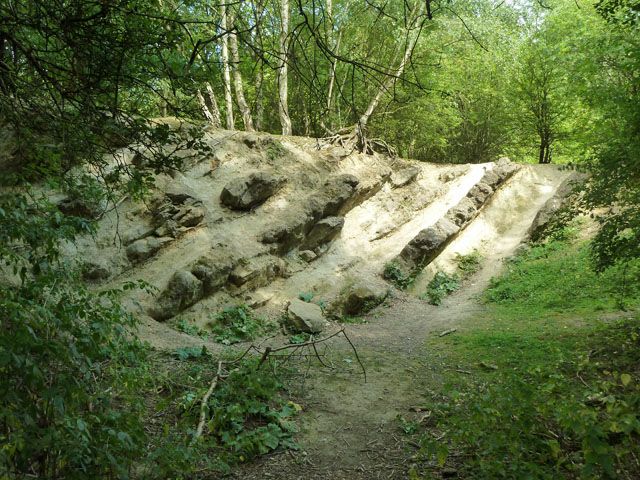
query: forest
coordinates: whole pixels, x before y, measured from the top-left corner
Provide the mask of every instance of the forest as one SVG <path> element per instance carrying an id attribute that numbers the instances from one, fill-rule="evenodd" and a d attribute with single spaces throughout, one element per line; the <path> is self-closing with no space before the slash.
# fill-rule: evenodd
<path id="1" fill-rule="evenodd" d="M 421 478 L 639 478 L 640 464 L 640 8 L 639 0 L 51 0 L 0 0 L 0 479 Z"/>

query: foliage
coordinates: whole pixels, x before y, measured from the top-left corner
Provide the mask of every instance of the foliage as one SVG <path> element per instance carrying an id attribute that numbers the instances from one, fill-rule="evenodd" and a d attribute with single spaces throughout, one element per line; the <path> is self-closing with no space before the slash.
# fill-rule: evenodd
<path id="1" fill-rule="evenodd" d="M 489 312 L 475 319 L 472 329 L 434 341 L 430 346 L 445 363 L 471 372 L 472 376 L 458 375 L 452 367 L 444 372 L 444 395 L 435 399 L 432 408 L 435 421 L 422 436 L 423 453 L 439 467 L 453 463 L 464 478 L 626 478 L 636 470 L 635 459 L 640 452 L 637 440 L 640 427 L 639 349 L 640 317 L 602 323 L 597 318 L 602 310 L 616 310 L 620 298 L 637 305 L 639 295 L 637 282 L 623 294 L 625 279 L 612 269 L 599 276 L 590 267 L 588 244 L 570 233 L 528 249 L 510 262 L 504 275 L 493 282 L 486 295 Z M 440 438 L 446 430 L 446 441 Z"/>
<path id="2" fill-rule="evenodd" d="M 482 256 L 478 250 L 474 250 L 468 254 L 464 255 L 457 254 L 454 260 L 457 264 L 458 271 L 459 271 L 463 279 L 468 277 L 476 273 L 480 269 L 482 260 Z"/>
<path id="3" fill-rule="evenodd" d="M 280 399 L 277 394 L 283 386 L 275 377 L 258 370 L 258 359 L 244 363 L 240 368 L 233 370 L 212 396 L 209 402 L 210 420 L 208 424 L 209 429 L 221 444 L 240 460 L 248 459 L 260 454 L 266 453 L 279 447 L 295 448 L 290 435 L 297 430 L 290 419 L 297 411 L 295 406 Z"/>
<path id="4" fill-rule="evenodd" d="M 405 289 L 413 282 L 413 278 L 403 272 L 399 265 L 394 262 L 390 262 L 385 264 L 383 272 L 383 278 L 393 283 L 397 288 L 401 289 Z"/>
<path id="5" fill-rule="evenodd" d="M 145 447 L 145 436 L 139 413 L 143 405 L 138 391 L 145 368 L 143 348 L 131 335 L 135 320 L 118 305 L 119 290 L 109 290 L 98 293 L 89 292 L 76 278 L 63 269 L 51 268 L 48 272 L 24 280 L 19 287 L 0 286 L 0 315 L 3 333 L 0 337 L 0 390 L 2 399 L 0 436 L 3 446 L 0 452 L 0 476 L 19 476 L 36 475 L 41 478 L 78 478 L 79 472 L 84 476 L 124 478 Z M 125 290 L 135 285 L 126 285 Z"/>
<path id="6" fill-rule="evenodd" d="M 203 338 L 207 338 L 209 334 L 206 330 L 200 328 L 193 323 L 183 318 L 179 320 L 179 321 L 176 325 L 177 330 L 192 336 L 195 336 Z"/>
<path id="7" fill-rule="evenodd" d="M 203 357 L 207 357 L 211 356 L 204 345 L 201 347 L 180 347 L 175 350 L 174 355 L 180 360 L 196 359 Z"/>
<path id="8" fill-rule="evenodd" d="M 238 306 L 226 308 L 215 317 L 214 321 L 210 325 L 215 341 L 228 345 L 253 339 L 260 334 L 265 333 L 271 326 L 266 323 L 265 320 L 254 316 L 253 312 L 247 305 L 238 305 Z"/>
<path id="9" fill-rule="evenodd" d="M 444 298 L 451 293 L 452 293 L 460 288 L 460 281 L 457 275 L 451 275 L 441 271 L 438 271 L 428 285 L 424 297 L 433 305 L 441 305 Z"/>
<path id="10" fill-rule="evenodd" d="M 309 304 L 314 297 L 314 294 L 311 292 L 302 292 L 298 294 L 298 298 L 303 301 Z"/>
<path id="11" fill-rule="evenodd" d="M 639 293 L 640 263 L 636 261 L 626 266 L 618 266 L 600 274 L 593 271 L 589 262 L 590 254 L 590 244 L 577 240 L 570 241 L 573 227 L 567 227 L 557 233 L 557 240 L 553 239 L 542 245 L 536 245 L 518 255 L 507 266 L 507 272 L 501 277 L 493 280 L 485 295 L 487 300 L 507 307 L 525 310 L 529 313 L 551 311 L 578 311 L 582 309 L 608 309 L 634 301 Z"/>
<path id="12" fill-rule="evenodd" d="M 481 381 L 474 385 L 450 388 L 448 400 L 436 407 L 440 428 L 446 428 L 451 434 L 449 447 L 425 435 L 423 446 L 428 455 L 440 456 L 441 463 L 457 448 L 470 453 L 462 469 L 468 478 L 622 478 L 636 470 L 635 457 L 640 452 L 637 437 L 640 432 L 640 390 L 638 382 L 640 323 L 636 320 L 598 328 L 584 340 L 575 335 L 569 336 L 561 342 L 562 352 L 544 364 L 530 364 L 495 374 L 489 381 Z"/>

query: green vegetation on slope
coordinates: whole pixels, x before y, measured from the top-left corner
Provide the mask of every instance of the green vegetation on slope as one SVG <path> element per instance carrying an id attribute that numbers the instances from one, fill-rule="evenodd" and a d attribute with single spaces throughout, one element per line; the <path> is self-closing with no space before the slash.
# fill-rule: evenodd
<path id="1" fill-rule="evenodd" d="M 453 367 L 444 371 L 443 394 L 433 399 L 434 420 L 422 437 L 422 451 L 433 463 L 423 473 L 428 477 L 445 465 L 459 469 L 463 478 L 633 478 L 640 452 L 640 319 L 637 315 L 616 313 L 621 303 L 630 308 L 640 306 L 640 265 L 637 261 L 626 269 L 612 269 L 599 276 L 590 267 L 587 243 L 563 237 L 525 251 L 514 259 L 503 276 L 495 280 L 486 293 L 489 310 L 461 332 L 429 342 L 429 347 Z"/>

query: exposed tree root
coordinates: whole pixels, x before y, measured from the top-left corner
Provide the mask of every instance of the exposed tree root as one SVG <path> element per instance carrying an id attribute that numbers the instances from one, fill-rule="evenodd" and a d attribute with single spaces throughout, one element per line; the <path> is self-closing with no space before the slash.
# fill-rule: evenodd
<path id="1" fill-rule="evenodd" d="M 349 153 L 357 152 L 372 155 L 375 153 L 380 153 L 393 157 L 397 157 L 397 150 L 382 139 L 372 138 L 367 137 L 364 129 L 359 123 L 354 126 L 345 128 L 333 133 L 329 132 L 328 136 L 317 140 L 317 150 L 337 145 L 349 151 Z"/>

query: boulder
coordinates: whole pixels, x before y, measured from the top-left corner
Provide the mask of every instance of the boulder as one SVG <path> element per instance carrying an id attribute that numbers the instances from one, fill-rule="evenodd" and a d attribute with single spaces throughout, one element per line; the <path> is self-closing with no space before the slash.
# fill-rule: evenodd
<path id="1" fill-rule="evenodd" d="M 474 203 L 468 198 L 464 197 L 457 205 L 449 209 L 445 217 L 450 221 L 460 227 L 461 227 L 470 221 L 476 213 L 476 208 Z"/>
<path id="2" fill-rule="evenodd" d="M 493 193 L 493 189 L 488 185 L 482 182 L 479 182 L 471 188 L 467 194 L 467 198 L 469 198 L 478 209 L 483 205 L 491 195 Z"/>
<path id="3" fill-rule="evenodd" d="M 358 315 L 366 313 L 377 306 L 384 301 L 388 294 L 388 288 L 368 283 L 357 283 L 350 288 L 347 293 L 344 301 L 343 310 L 346 315 Z"/>
<path id="4" fill-rule="evenodd" d="M 421 171 L 420 167 L 414 166 L 408 167 L 401 170 L 392 174 L 391 179 L 391 183 L 394 188 L 399 188 L 407 185 L 412 182 L 416 180 Z"/>
<path id="5" fill-rule="evenodd" d="M 90 259 L 86 260 L 82 266 L 82 275 L 85 280 L 96 281 L 108 279 L 111 275 L 111 270 L 107 262 L 102 259 Z"/>
<path id="6" fill-rule="evenodd" d="M 312 193 L 307 199 L 307 211 L 317 220 L 330 216 L 338 215 L 342 208 L 355 193 L 359 182 L 358 178 L 350 174 L 342 174 L 330 178 L 325 182 L 318 192 Z"/>
<path id="7" fill-rule="evenodd" d="M 105 212 L 107 205 L 106 200 L 93 200 L 69 197 L 57 204 L 58 208 L 64 215 L 79 217 L 87 219 L 95 219 Z"/>
<path id="8" fill-rule="evenodd" d="M 308 250 L 313 250 L 333 240 L 341 231 L 344 225 L 344 217 L 335 217 L 328 217 L 316 223 L 307 236 L 301 248 Z"/>
<path id="9" fill-rule="evenodd" d="M 146 237 L 135 241 L 127 247 L 126 252 L 128 259 L 133 262 L 140 262 L 149 258 L 152 256 L 165 245 L 174 239 L 170 237 Z"/>
<path id="10" fill-rule="evenodd" d="M 489 170 L 484 174 L 479 183 L 483 183 L 487 185 L 491 188 L 494 189 L 498 186 L 500 182 L 500 178 L 496 173 L 491 170 Z"/>
<path id="11" fill-rule="evenodd" d="M 226 184 L 220 196 L 220 200 L 223 205 L 235 210 L 248 210 L 263 203 L 277 191 L 282 185 L 284 180 L 268 172 L 263 171 L 261 172 L 255 172 L 240 178 L 235 179 Z"/>
<path id="12" fill-rule="evenodd" d="M 194 275 L 190 271 L 182 270 L 176 272 L 170 280 L 166 288 L 159 296 L 157 306 L 150 311 L 151 316 L 157 320 L 165 320 L 171 318 L 180 312 L 196 303 L 203 296 L 203 283 Z"/>
<path id="13" fill-rule="evenodd" d="M 321 309 L 318 305 L 302 301 L 298 299 L 294 299 L 289 304 L 287 308 L 287 318 L 291 327 L 298 331 L 314 334 L 322 332 L 326 328 L 327 324 Z"/>
<path id="14" fill-rule="evenodd" d="M 300 251 L 299 255 L 304 261 L 308 263 L 311 262 L 317 258 L 317 254 L 314 252 L 310 250 L 302 250 L 304 251 Z"/>
<path id="15" fill-rule="evenodd" d="M 224 286 L 228 282 L 231 271 L 234 267 L 234 263 L 229 256 L 222 254 L 217 258 L 210 256 L 204 256 L 199 259 L 191 266 L 190 271 L 198 280 L 202 282 L 203 290 L 203 294 L 210 295 L 214 293 Z"/>
<path id="16" fill-rule="evenodd" d="M 433 225 L 423 230 L 412 240 L 405 246 L 400 255 L 402 259 L 416 267 L 424 266 L 432 261 L 448 243 L 451 238 L 459 231 L 459 227 L 446 218 L 442 218 Z"/>

